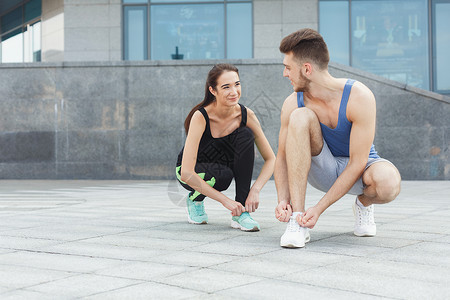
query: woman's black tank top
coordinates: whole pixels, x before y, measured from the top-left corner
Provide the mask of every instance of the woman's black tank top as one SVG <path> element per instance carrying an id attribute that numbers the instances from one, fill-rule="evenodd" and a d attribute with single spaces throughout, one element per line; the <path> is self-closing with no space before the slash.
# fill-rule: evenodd
<path id="1" fill-rule="evenodd" d="M 197 159 L 197 163 L 218 163 L 232 168 L 235 156 L 243 146 L 247 145 L 251 142 L 253 146 L 254 140 L 254 135 L 250 128 L 246 126 L 247 120 L 247 109 L 241 104 L 239 104 L 241 108 L 241 122 L 239 127 L 234 131 L 228 135 L 218 138 L 214 138 L 211 133 L 209 116 L 203 107 L 199 109 L 206 121 L 206 126 L 199 144 Z M 181 165 L 183 151 L 184 147 L 178 156 L 177 166 Z"/>

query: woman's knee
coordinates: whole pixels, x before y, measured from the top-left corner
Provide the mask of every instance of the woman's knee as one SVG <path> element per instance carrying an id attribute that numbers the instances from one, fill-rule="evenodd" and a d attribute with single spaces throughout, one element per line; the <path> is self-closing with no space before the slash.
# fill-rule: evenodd
<path id="1" fill-rule="evenodd" d="M 205 173 L 204 179 L 210 186 L 219 191 L 223 191 L 227 189 L 230 185 L 233 178 L 233 171 L 227 166 L 215 163 L 203 163 L 197 165 L 196 170 Z"/>

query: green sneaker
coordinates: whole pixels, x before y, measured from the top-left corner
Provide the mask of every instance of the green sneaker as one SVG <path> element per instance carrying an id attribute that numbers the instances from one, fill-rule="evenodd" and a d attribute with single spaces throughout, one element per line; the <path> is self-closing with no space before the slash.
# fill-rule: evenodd
<path id="1" fill-rule="evenodd" d="M 188 217 L 188 222 L 192 224 L 206 224 L 208 220 L 208 217 L 206 213 L 205 213 L 203 201 L 193 201 L 189 199 L 189 196 L 186 201 L 187 205 Z"/>
<path id="2" fill-rule="evenodd" d="M 243 231 L 259 231 L 260 227 L 258 223 L 250 216 L 248 212 L 243 212 L 239 217 L 235 216 L 232 217 L 231 223 L 231 227 L 237 229 L 239 229 Z"/>

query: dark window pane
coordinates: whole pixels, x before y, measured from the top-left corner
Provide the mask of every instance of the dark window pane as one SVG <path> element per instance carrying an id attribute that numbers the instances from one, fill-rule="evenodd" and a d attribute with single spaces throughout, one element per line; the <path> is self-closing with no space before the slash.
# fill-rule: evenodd
<path id="1" fill-rule="evenodd" d="M 24 22 L 28 22 L 28 21 L 32 20 L 41 16 L 41 0 L 33 0 L 25 4 L 25 9 L 24 14 L 25 12 L 24 21 Z"/>
<path id="2" fill-rule="evenodd" d="M 147 59 L 147 6 L 124 6 L 124 42 L 125 46 L 124 57 L 125 60 L 142 60 Z"/>
<path id="3" fill-rule="evenodd" d="M 1 27 L 2 33 L 4 33 L 17 27 L 22 25 L 22 7 L 20 7 L 16 9 L 1 17 Z"/>
<path id="4" fill-rule="evenodd" d="M 235 58 L 239 59 L 252 57 L 252 7 L 250 3 L 227 4 L 227 58 Z"/>

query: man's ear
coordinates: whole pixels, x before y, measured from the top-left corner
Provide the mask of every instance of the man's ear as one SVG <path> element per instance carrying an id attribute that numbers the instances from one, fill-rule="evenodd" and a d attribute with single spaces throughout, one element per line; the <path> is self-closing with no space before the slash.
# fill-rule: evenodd
<path id="1" fill-rule="evenodd" d="M 313 65 L 312 67 L 311 63 L 304 63 L 303 66 L 302 70 L 303 68 L 304 73 L 306 76 L 310 76 L 312 74 L 313 70 Z"/>

